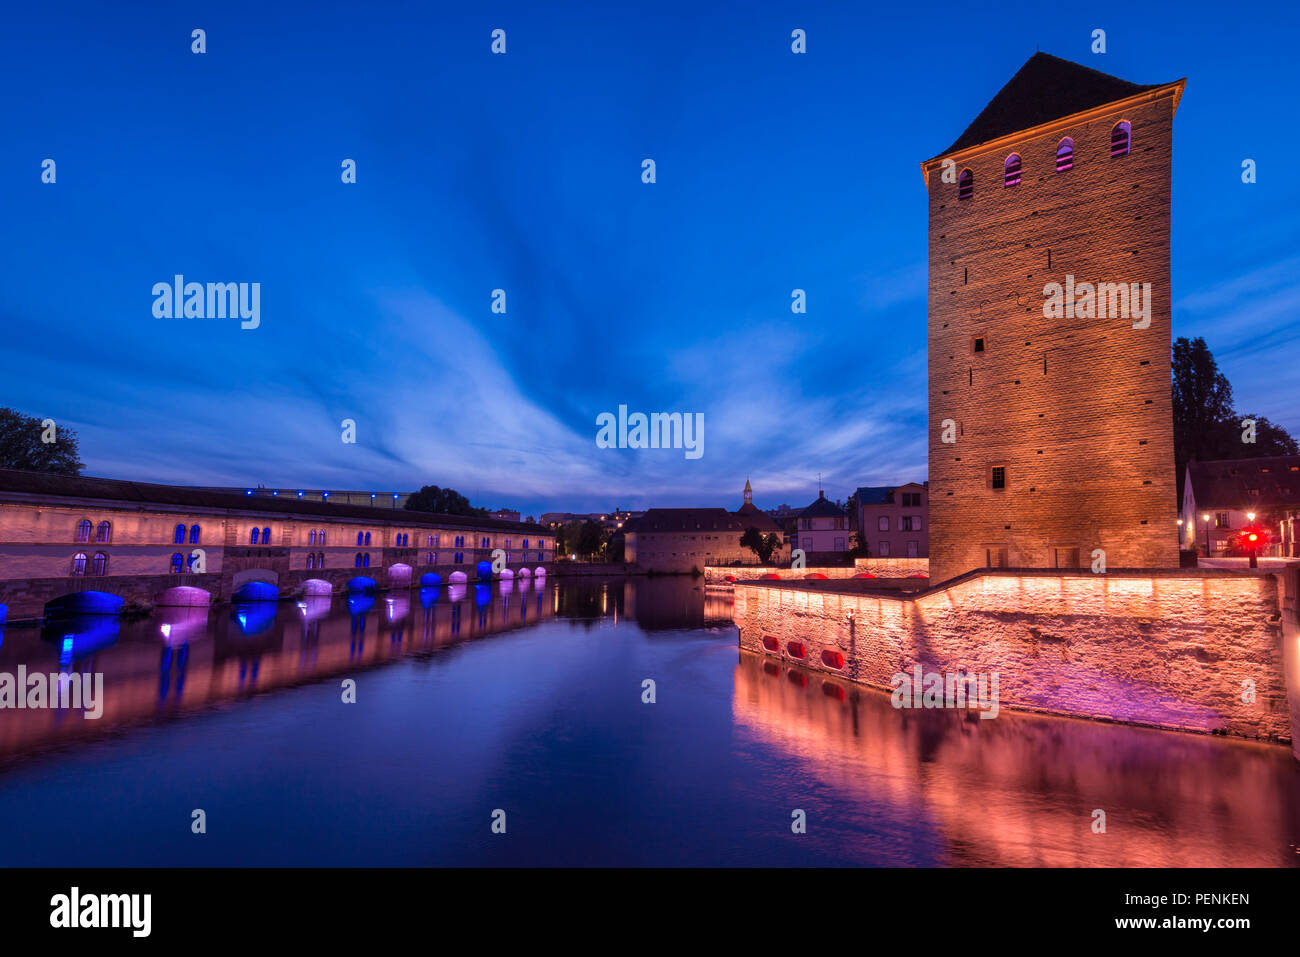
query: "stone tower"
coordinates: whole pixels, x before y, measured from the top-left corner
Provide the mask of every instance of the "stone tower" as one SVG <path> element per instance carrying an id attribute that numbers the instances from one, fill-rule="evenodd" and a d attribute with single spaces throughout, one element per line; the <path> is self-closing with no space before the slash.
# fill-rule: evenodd
<path id="1" fill-rule="evenodd" d="M 751 485 L 748 477 L 745 484 L 743 495 L 744 499 L 744 505 L 752 505 L 752 500 L 753 494 Z"/>
<path id="2" fill-rule="evenodd" d="M 922 164 L 929 195 L 929 441 L 931 582 L 938 582 L 978 567 L 1090 567 L 1099 548 L 1109 568 L 1178 567 L 1170 372 L 1170 215 L 1173 118 L 1186 81 L 1140 86 L 1040 52 L 1031 57 L 949 149 Z"/>

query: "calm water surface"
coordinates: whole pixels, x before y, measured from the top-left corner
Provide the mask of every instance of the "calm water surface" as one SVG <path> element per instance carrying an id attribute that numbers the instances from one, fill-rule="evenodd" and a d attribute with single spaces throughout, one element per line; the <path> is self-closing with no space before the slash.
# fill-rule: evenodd
<path id="1" fill-rule="evenodd" d="M 70 711 L 0 711 L 0 865 L 810 865 L 1294 866 L 1300 863 L 1300 771 L 1288 748 L 1002 712 L 991 722 L 946 712 L 896 712 L 885 696 L 740 653 L 728 596 L 705 592 L 702 582 L 678 578 L 504 584 L 385 596 L 160 612 L 139 623 L 85 620 L 45 630 L 9 627 L 0 646 L 0 671 L 56 671 L 62 661 L 105 676 L 105 715 L 97 722 Z M 791 811 L 807 812 L 807 834 L 791 834 Z M 207 834 L 191 834 L 191 811 L 206 811 Z M 1107 811 L 1107 833 L 1090 831 L 1094 808 Z M 507 834 L 491 834 L 491 815 L 506 810 Z M 341 702 L 346 678 L 357 681 L 356 704 Z M 654 680 L 657 703 L 642 703 L 642 681 Z"/>

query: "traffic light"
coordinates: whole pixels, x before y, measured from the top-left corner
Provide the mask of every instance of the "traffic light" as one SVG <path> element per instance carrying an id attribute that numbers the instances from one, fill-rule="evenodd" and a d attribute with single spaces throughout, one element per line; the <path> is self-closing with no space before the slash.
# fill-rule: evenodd
<path id="1" fill-rule="evenodd" d="M 1257 558 L 1260 551 L 1268 540 L 1268 530 L 1258 525 L 1250 525 L 1241 530 L 1239 540 L 1240 546 L 1250 559 L 1250 567 L 1257 567 Z"/>

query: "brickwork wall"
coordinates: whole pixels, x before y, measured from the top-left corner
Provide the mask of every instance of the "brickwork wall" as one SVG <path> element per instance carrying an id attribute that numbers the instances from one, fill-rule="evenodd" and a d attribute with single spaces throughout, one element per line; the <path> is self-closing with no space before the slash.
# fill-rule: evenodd
<path id="1" fill-rule="evenodd" d="M 974 174 L 974 198 L 959 201 L 956 183 L 943 183 L 940 163 L 929 166 L 929 544 L 933 579 L 938 582 L 987 564 L 985 548 L 1006 547 L 1009 567 L 1054 567 L 1056 548 L 1078 548 L 1087 568 L 1093 548 L 1104 548 L 1109 567 L 1178 567 L 1170 382 L 1170 223 L 1173 98 L 1166 93 L 1123 110 L 1113 110 L 991 150 L 977 148 L 953 154 L 958 172 L 968 167 Z M 1151 325 L 1139 331 L 1125 318 L 1044 319 L 1044 285 L 1064 281 L 1068 272 L 1079 282 L 1152 283 Z M 1110 157 L 1111 129 L 1121 119 L 1132 123 L 1132 150 L 1128 156 Z M 1074 168 L 1056 173 L 1057 142 L 1066 135 L 1074 138 Z M 1003 188 L 1004 160 L 1016 151 L 1023 165 L 1021 185 Z M 997 464 L 1007 467 L 1007 489 L 992 490 L 989 469 Z M 957 423 L 957 442 L 942 443 L 941 426 L 947 418 Z M 985 338 L 986 351 L 974 352 L 975 338 Z"/>
<path id="2" fill-rule="evenodd" d="M 929 575 L 929 560 L 925 558 L 875 558 L 869 557 L 855 559 L 855 573 L 862 572 L 870 573 L 882 578 L 899 577 L 908 577 L 920 574 Z"/>
<path id="3" fill-rule="evenodd" d="M 808 584 L 736 583 L 733 612 L 742 648 L 791 661 L 790 642 L 803 643 L 807 654 L 798 664 L 887 690 L 893 675 L 921 665 L 925 672 L 998 674 L 1001 707 L 1186 730 L 1291 740 L 1277 582 L 1274 574 L 1192 573 L 1100 575 L 1084 574 L 978 573 L 911 598 L 877 594 L 840 594 Z M 823 660 L 823 651 L 843 653 L 846 665 L 838 670 Z M 1255 682 L 1256 702 L 1242 702 L 1243 680 Z M 777 651 L 764 648 L 765 635 L 777 639 Z"/>

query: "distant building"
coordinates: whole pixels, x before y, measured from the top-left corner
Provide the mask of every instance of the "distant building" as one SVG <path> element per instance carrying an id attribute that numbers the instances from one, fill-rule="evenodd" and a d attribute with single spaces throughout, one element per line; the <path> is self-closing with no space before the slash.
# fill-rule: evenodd
<path id="1" fill-rule="evenodd" d="M 796 531 L 791 540 L 791 547 L 804 550 L 809 565 L 814 563 L 813 554 L 836 556 L 849 552 L 848 514 L 842 506 L 825 498 L 824 492 L 819 491 L 819 498 L 798 513 Z"/>
<path id="2" fill-rule="evenodd" d="M 542 513 L 539 523 L 554 530 L 574 522 L 582 523 L 593 521 L 600 523 L 606 531 L 611 534 L 621 531 L 626 523 L 633 518 L 643 515 L 645 511 L 632 511 L 617 508 L 609 512 L 580 513 L 558 512 Z"/>
<path id="3" fill-rule="evenodd" d="M 503 521 L 520 522 L 520 511 L 501 508 L 488 514 L 492 517 Z"/>
<path id="4" fill-rule="evenodd" d="M 928 489 L 925 484 L 909 483 L 902 486 L 861 487 L 856 490 L 857 510 L 857 525 L 872 557 L 928 557 Z"/>
<path id="5" fill-rule="evenodd" d="M 722 508 L 652 508 L 625 523 L 625 560 L 649 571 L 686 572 L 712 564 L 758 564 L 757 554 L 739 542 L 748 528 L 754 528 L 764 535 L 774 533 L 781 536 L 781 527 L 752 503 L 752 487 L 747 479 L 744 491 L 744 504 L 734 513 Z M 782 545 L 773 553 L 772 562 L 788 561 L 788 552 Z"/>
<path id="6" fill-rule="evenodd" d="M 1284 557 L 1300 557 L 1297 535 L 1300 531 L 1300 456 L 1289 455 L 1235 460 L 1191 462 L 1185 468 L 1183 506 L 1179 527 L 1181 548 L 1206 553 L 1208 536 L 1210 555 L 1225 554 L 1242 529 L 1251 524 L 1261 525 L 1269 531 L 1269 542 L 1262 554 Z"/>
<path id="7" fill-rule="evenodd" d="M 511 571 L 554 561 L 554 537 L 547 528 L 480 516 L 458 516 L 300 499 L 295 495 L 250 495 L 92 477 L 0 470 L 0 604 L 38 615 L 46 602 L 87 590 L 146 600 L 176 586 L 207 592 L 203 600 L 227 600 L 250 581 L 274 588 L 279 596 L 341 592 L 349 581 L 362 575 L 383 588 L 410 588 L 426 573 L 476 575 L 479 562 L 491 562 L 499 549 Z"/>

